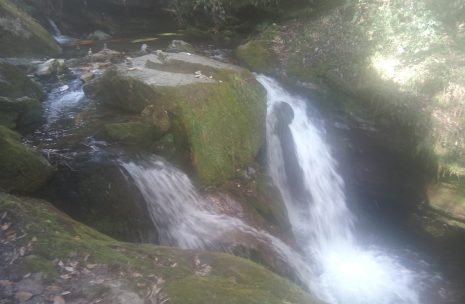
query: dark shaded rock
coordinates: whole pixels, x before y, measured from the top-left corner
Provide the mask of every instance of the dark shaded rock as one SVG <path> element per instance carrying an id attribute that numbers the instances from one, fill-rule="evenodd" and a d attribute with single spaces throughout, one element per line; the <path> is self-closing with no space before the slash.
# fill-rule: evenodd
<path id="1" fill-rule="evenodd" d="M 5 57 L 12 56 L 10 57 L 31 56 L 38 55 L 38 56 L 59 54 L 61 49 L 52 36 L 38 23 L 30 16 L 8 0 L 0 0 L 0 35 L 2 43 L 0 45 L 0 56 Z"/>
<path id="2" fill-rule="evenodd" d="M 42 114 L 42 106 L 40 102 L 33 98 L 25 97 L 16 99 L 3 97 L 0 97 L 0 124 L 9 128 L 24 131 L 31 130 L 40 125 L 44 120 Z"/>
<path id="3" fill-rule="evenodd" d="M 306 189 L 304 183 L 303 172 L 298 160 L 294 142 L 289 125 L 293 121 L 294 115 L 293 111 L 289 104 L 282 102 L 274 108 L 278 121 L 275 132 L 277 133 L 280 139 L 283 152 L 283 156 L 284 160 L 286 173 L 291 194 L 296 202 L 300 202 L 305 203 L 311 195 Z"/>
<path id="4" fill-rule="evenodd" d="M 21 136 L 3 126 L 0 126 L 0 188 L 4 191 L 13 191 L 30 192 L 38 190 L 51 176 L 54 170 L 45 158 L 34 152 L 20 142 Z"/>
<path id="5" fill-rule="evenodd" d="M 88 225 L 101 232 L 123 241 L 133 241 L 157 243 L 158 239 L 156 229 L 151 220 L 146 209 L 145 202 L 138 189 L 131 183 L 125 174 L 115 162 L 103 161 L 90 161 L 74 166 L 72 170 L 66 166 L 60 167 L 56 175 L 46 186 L 43 191 L 43 195 L 51 201 L 59 208 L 67 213 L 72 214 L 74 218 Z"/>
<path id="6" fill-rule="evenodd" d="M 25 75 L 24 71 L 13 65 L 5 62 L 0 62 L 0 96 L 10 97 L 15 98 L 26 96 L 40 100 L 44 99 L 44 94 L 42 90 L 38 85 Z"/>

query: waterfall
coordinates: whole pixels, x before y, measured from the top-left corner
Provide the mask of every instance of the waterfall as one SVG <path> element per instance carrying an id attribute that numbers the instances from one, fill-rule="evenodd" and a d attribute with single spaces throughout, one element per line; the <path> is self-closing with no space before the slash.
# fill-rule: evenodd
<path id="1" fill-rule="evenodd" d="M 336 162 L 332 157 L 329 148 L 322 138 L 321 132 L 311 121 L 307 113 L 307 104 L 304 98 L 291 95 L 273 79 L 261 75 L 256 78 L 267 90 L 267 140 L 269 173 L 284 198 L 294 234 L 304 253 L 304 257 L 316 270 L 307 280 L 313 282 L 313 292 L 325 302 L 336 304 L 348 303 L 353 304 L 413 304 L 420 303 L 419 296 L 413 285 L 418 286 L 418 279 L 416 274 L 402 266 L 395 257 L 389 256 L 379 249 L 374 248 L 364 249 L 354 238 L 353 216 L 347 206 L 344 191 L 344 184 L 336 169 Z M 301 196 L 296 196 L 294 188 L 300 183 Z M 297 165 L 290 170 L 294 158 Z"/>
<path id="2" fill-rule="evenodd" d="M 74 38 L 69 36 L 63 35 L 58 27 L 54 21 L 50 19 L 48 19 L 48 21 L 53 31 L 53 35 L 56 41 L 61 45 L 64 45 L 76 39 Z"/>
<path id="3" fill-rule="evenodd" d="M 279 239 L 262 230 L 253 227 L 236 217 L 217 211 L 213 204 L 197 191 L 187 175 L 159 157 L 151 156 L 140 160 L 120 161 L 120 164 L 130 176 L 142 194 L 146 202 L 149 214 L 158 231 L 161 245 L 176 246 L 186 249 L 218 249 L 218 244 L 234 244 L 254 247 L 263 252 L 271 252 L 274 257 L 278 258 L 278 262 L 290 268 L 298 281 L 303 281 L 310 276 L 310 266 L 303 261 L 299 254 Z M 219 249 L 226 252 L 231 252 L 227 246 Z"/>

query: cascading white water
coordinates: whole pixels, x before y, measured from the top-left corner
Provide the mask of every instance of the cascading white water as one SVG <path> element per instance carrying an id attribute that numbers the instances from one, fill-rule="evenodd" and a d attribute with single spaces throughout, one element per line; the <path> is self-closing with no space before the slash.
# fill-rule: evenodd
<path id="1" fill-rule="evenodd" d="M 160 158 L 153 156 L 140 161 L 121 161 L 120 165 L 128 172 L 145 199 L 150 216 L 158 231 L 161 244 L 176 246 L 186 249 L 206 249 L 213 248 L 225 241 L 227 243 L 246 244 L 250 242 L 260 250 L 271 250 L 278 259 L 292 269 L 298 280 L 303 281 L 310 276 L 310 268 L 295 251 L 280 240 L 264 231 L 251 227 L 238 218 L 217 212 L 207 200 L 197 191 L 187 175 Z M 222 249 L 228 251 L 226 247 Z"/>
<path id="2" fill-rule="evenodd" d="M 82 88 L 81 80 L 77 79 L 70 82 L 66 85 L 60 86 L 53 89 L 45 102 L 45 114 L 47 122 L 47 127 L 54 123 L 61 118 L 72 118 L 72 115 L 75 110 L 79 109 L 83 102 L 86 100 L 84 92 Z"/>
<path id="3" fill-rule="evenodd" d="M 339 304 L 345 303 L 356 304 L 412 304 L 421 303 L 413 284 L 418 284 L 416 275 L 404 267 L 393 257 L 389 256 L 378 249 L 363 249 L 353 238 L 353 217 L 346 204 L 343 181 L 336 171 L 336 164 L 331 155 L 329 148 L 323 140 L 319 131 L 308 117 L 306 100 L 298 96 L 291 95 L 273 79 L 261 75 L 256 78 L 265 87 L 268 96 L 267 113 L 267 135 L 269 172 L 284 198 L 295 236 L 303 250 L 307 261 L 312 263 L 317 272 L 306 280 L 315 283 L 309 285 L 317 296 L 328 303 Z M 291 192 L 284 154 L 282 139 L 277 131 L 281 106 L 283 102 L 292 108 L 293 118 L 289 125 L 288 130 L 293 141 L 297 162 L 302 172 L 301 176 L 306 198 L 304 202 L 296 201 Z"/>
<path id="4" fill-rule="evenodd" d="M 68 36 L 62 34 L 60 30 L 56 24 L 53 20 L 49 19 L 49 23 L 52 28 L 54 37 L 57 42 L 61 45 L 63 45 L 75 40 L 76 40 L 75 38 Z"/>

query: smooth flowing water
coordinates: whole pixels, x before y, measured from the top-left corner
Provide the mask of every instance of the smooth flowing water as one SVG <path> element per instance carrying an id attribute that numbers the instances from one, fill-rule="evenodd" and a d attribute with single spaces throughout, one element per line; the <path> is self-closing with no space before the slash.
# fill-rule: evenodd
<path id="1" fill-rule="evenodd" d="M 49 19 L 49 23 L 52 29 L 55 40 L 61 45 L 63 45 L 71 42 L 77 39 L 74 38 L 69 36 L 67 36 L 62 34 L 62 33 L 56 24 L 53 20 Z"/>
<path id="2" fill-rule="evenodd" d="M 363 247 L 354 240 L 353 216 L 347 206 L 344 191 L 344 183 L 336 169 L 336 163 L 332 156 L 329 148 L 322 138 L 321 132 L 311 121 L 307 113 L 307 104 L 304 98 L 290 94 L 273 79 L 260 75 L 257 80 L 266 88 L 268 96 L 267 113 L 267 135 L 269 172 L 284 198 L 295 236 L 304 253 L 307 262 L 312 263 L 316 273 L 306 279 L 314 283 L 309 285 L 317 296 L 327 302 L 336 304 L 343 303 L 359 304 L 366 303 L 391 304 L 413 304 L 420 303 L 419 296 L 420 278 L 413 272 L 401 265 L 394 256 L 389 256 L 380 249 Z M 285 154 L 289 149 L 289 142 L 284 142 L 278 129 L 283 127 L 280 118 L 285 107 L 291 107 L 293 116 L 287 128 L 297 160 L 304 195 L 298 198 L 293 195 Z"/>
<path id="3" fill-rule="evenodd" d="M 310 266 L 303 261 L 299 254 L 279 239 L 262 230 L 253 227 L 236 217 L 222 213 L 215 209 L 212 203 L 197 191 L 187 175 L 159 157 L 152 156 L 141 160 L 127 161 L 121 161 L 120 165 L 128 172 L 145 199 L 150 216 L 158 231 L 161 244 L 180 247 L 186 249 L 218 249 L 229 252 L 234 248 L 228 247 L 236 245 L 255 248 L 264 252 L 269 252 L 273 258 L 279 259 L 278 263 L 290 268 L 298 280 L 303 281 L 310 276 Z"/>

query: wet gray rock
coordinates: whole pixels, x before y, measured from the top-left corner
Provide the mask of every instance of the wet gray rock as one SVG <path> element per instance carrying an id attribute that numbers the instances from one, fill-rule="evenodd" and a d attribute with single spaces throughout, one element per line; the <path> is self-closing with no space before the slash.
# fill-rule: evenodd
<path id="1" fill-rule="evenodd" d="M 35 71 L 34 74 L 39 77 L 45 77 L 56 76 L 65 73 L 67 69 L 65 65 L 65 60 L 63 59 L 50 59 L 42 63 L 37 66 Z"/>
<path id="2" fill-rule="evenodd" d="M 194 47 L 190 44 L 182 40 L 173 40 L 168 46 L 166 50 L 168 52 L 173 53 L 177 53 L 184 52 L 191 53 L 195 52 L 195 51 Z"/>
<path id="3" fill-rule="evenodd" d="M 87 37 L 87 39 L 92 40 L 97 40 L 99 41 L 108 40 L 112 38 L 112 36 L 108 34 L 103 31 L 99 30 L 97 30 L 92 33 L 90 33 Z"/>

